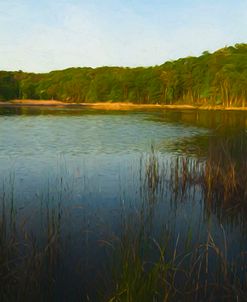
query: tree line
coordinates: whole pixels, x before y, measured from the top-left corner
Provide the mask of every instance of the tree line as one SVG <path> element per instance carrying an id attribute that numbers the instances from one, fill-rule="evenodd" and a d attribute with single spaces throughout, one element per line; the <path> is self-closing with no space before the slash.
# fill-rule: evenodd
<path id="1" fill-rule="evenodd" d="M 5 101 L 13 99 L 51 99 L 69 102 L 102 102 L 106 101 L 119 102 L 177 104 L 217 105 L 230 106 L 247 106 L 247 44 L 236 44 L 236 45 L 220 49 L 213 53 L 205 51 L 200 57 L 189 57 L 167 62 L 159 66 L 130 68 L 126 67 L 73 68 L 41 74 L 29 73 L 18 71 L 12 72 L 0 71 L 0 100 Z"/>

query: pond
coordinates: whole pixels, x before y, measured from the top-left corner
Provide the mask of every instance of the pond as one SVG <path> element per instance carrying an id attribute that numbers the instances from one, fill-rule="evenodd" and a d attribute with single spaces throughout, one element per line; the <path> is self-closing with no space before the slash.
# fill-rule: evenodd
<path id="1" fill-rule="evenodd" d="M 3 244 L 7 246 L 7 242 L 14 233 L 24 265 L 35 246 L 35 253 L 45 253 L 42 271 L 34 274 L 37 279 L 40 300 L 50 299 L 54 301 L 110 301 L 121 284 L 122 276 L 118 281 L 118 286 L 114 284 L 119 272 L 123 255 L 116 250 L 126 250 L 136 242 L 135 234 L 142 234 L 140 258 L 155 263 L 160 256 L 156 244 L 160 246 L 165 234 L 169 233 L 169 242 L 167 250 L 167 261 L 174 252 L 174 245 L 178 254 L 192 249 L 203 242 L 222 248 L 226 261 L 230 263 L 247 249 L 246 226 L 246 191 L 242 192 L 246 184 L 245 165 L 247 161 L 247 114 L 243 112 L 155 110 L 112 111 L 72 108 L 17 107 L 13 108 L 0 108 L 0 189 Z M 217 193 L 210 182 L 210 193 L 207 180 L 201 172 L 220 177 L 226 182 L 231 176 L 235 185 L 227 184 L 228 192 L 219 181 Z M 246 274 L 241 265 L 234 270 L 238 281 L 246 284 Z M 215 256 L 209 253 L 207 273 L 217 265 Z M 13 301 L 22 291 L 22 284 L 12 287 Z M 24 271 L 16 263 L 14 270 L 16 277 Z M 180 275 L 175 282 L 178 288 L 184 281 Z M 214 166 L 222 169 L 223 173 L 214 174 Z M 34 285 L 26 275 L 26 284 Z M 156 297 L 153 301 L 162 301 L 161 295 Z M 132 301 L 125 298 L 111 301 Z M 51 272 L 53 283 L 46 275 Z M 6 293 L 5 299 L 9 294 L 5 285 Z M 205 276 L 200 276 L 204 283 Z M 206 282 L 211 280 L 209 275 Z"/>

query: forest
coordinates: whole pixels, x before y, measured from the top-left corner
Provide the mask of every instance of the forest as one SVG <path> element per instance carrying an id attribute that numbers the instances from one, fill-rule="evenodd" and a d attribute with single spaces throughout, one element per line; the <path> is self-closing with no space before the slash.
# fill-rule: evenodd
<path id="1" fill-rule="evenodd" d="M 0 71 L 0 101 L 7 101 L 15 99 L 59 100 L 66 102 L 76 102 L 80 103 L 87 102 L 130 102 L 140 104 L 172 104 L 215 105 L 243 107 L 247 106 L 247 44 L 236 44 L 235 46 L 225 47 L 212 53 L 205 51 L 198 57 L 188 57 L 166 62 L 162 65 L 150 67 L 105 67 L 93 68 L 87 67 L 79 68 L 73 68 L 45 73 L 29 73 L 21 71 Z"/>

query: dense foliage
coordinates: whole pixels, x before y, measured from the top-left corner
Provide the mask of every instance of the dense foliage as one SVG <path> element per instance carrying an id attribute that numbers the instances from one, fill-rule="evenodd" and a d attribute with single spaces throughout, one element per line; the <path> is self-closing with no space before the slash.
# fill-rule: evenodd
<path id="1" fill-rule="evenodd" d="M 0 71 L 0 100 L 21 99 L 54 99 L 69 102 L 101 102 L 105 101 L 122 102 L 127 101 L 135 103 L 154 103 L 171 104 L 178 103 L 212 105 L 237 106 L 245 106 L 247 98 L 247 44 L 236 44 L 235 46 L 226 47 L 213 53 L 205 52 L 200 57 L 189 57 L 173 61 L 167 62 L 159 66 L 144 68 L 145 67 L 132 68 L 114 67 L 86 68 L 71 68 L 59 71 L 54 71 L 44 74 L 25 73 L 21 71 L 15 72 Z"/>

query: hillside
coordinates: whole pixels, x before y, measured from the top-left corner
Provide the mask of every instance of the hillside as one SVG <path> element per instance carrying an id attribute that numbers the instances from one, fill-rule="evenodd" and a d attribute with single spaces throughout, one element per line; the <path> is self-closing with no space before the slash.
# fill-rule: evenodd
<path id="1" fill-rule="evenodd" d="M 145 68 L 141 67 L 135 68 L 113 67 L 85 68 L 74 68 L 42 74 L 26 73 L 21 71 L 15 72 L 0 71 L 0 100 L 5 101 L 16 99 L 41 99 L 46 100 L 53 99 L 68 102 L 103 102 L 107 101 L 118 102 L 129 102 L 141 104 L 151 103 L 168 104 L 221 105 L 228 107 L 233 106 L 247 106 L 247 44 L 237 44 L 233 46 L 223 48 L 213 53 L 205 52 L 200 57 L 189 57 L 165 63 L 159 66 Z"/>

